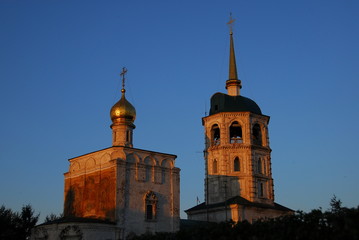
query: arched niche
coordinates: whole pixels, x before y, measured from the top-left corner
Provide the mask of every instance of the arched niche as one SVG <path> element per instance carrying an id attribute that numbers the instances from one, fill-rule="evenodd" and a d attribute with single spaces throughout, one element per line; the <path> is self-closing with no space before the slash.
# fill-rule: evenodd
<path id="1" fill-rule="evenodd" d="M 106 153 L 102 155 L 100 159 L 100 164 L 104 164 L 109 162 L 111 159 L 111 155 L 107 153 Z"/>
<path id="2" fill-rule="evenodd" d="M 70 168 L 70 172 L 75 172 L 79 170 L 80 170 L 80 164 L 76 161 L 72 161 L 74 162 L 71 162 Z"/>
<path id="3" fill-rule="evenodd" d="M 91 158 L 89 158 L 88 160 L 87 158 L 85 165 L 85 169 L 88 170 L 94 168 L 95 168 L 96 164 L 96 163 L 95 159 Z"/>
<path id="4" fill-rule="evenodd" d="M 138 154 L 131 153 L 132 154 L 128 154 L 126 157 L 126 162 L 131 163 L 139 163 L 141 159 L 140 158 L 140 157 L 136 155 Z"/>

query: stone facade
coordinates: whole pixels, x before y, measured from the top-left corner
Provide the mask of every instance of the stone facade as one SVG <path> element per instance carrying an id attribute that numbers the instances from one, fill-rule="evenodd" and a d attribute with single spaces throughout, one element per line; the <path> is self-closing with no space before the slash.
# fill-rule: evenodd
<path id="1" fill-rule="evenodd" d="M 173 232 L 179 230 L 179 169 L 174 167 L 175 157 L 177 156 L 126 147 L 113 147 L 75 158 L 70 159 L 70 168 L 69 172 L 65 173 L 65 194 L 64 215 L 87 218 L 96 218 L 116 222 L 119 227 L 124 230 L 123 237 L 130 233 L 141 234 L 147 232 Z M 153 193 L 157 200 L 154 205 L 152 210 L 147 209 L 146 196 L 149 193 Z M 152 211 L 152 217 L 148 216 L 147 210 Z"/>
<path id="2" fill-rule="evenodd" d="M 41 225 L 37 226 L 33 232 L 31 239 L 43 240 L 47 239 L 52 240 L 74 239 L 79 240 L 95 239 L 97 240 L 120 239 L 121 230 L 113 224 L 106 223 L 90 222 L 66 221 L 68 222 L 61 222 L 54 224 Z"/>
<path id="3" fill-rule="evenodd" d="M 273 180 L 271 176 L 271 169 L 269 141 L 267 127 L 269 117 L 248 112 L 220 113 L 203 118 L 203 123 L 205 127 L 206 141 L 205 161 L 208 174 L 205 179 L 207 186 L 205 190 L 206 203 L 212 204 L 225 201 L 225 200 L 239 195 L 251 201 L 270 203 L 274 200 L 273 185 Z M 214 137 L 214 131 L 220 131 L 220 137 Z M 234 135 L 233 131 L 237 130 L 241 132 L 241 136 Z M 253 128 L 258 128 L 259 132 L 254 135 Z M 262 183 L 262 188 L 258 187 Z"/>

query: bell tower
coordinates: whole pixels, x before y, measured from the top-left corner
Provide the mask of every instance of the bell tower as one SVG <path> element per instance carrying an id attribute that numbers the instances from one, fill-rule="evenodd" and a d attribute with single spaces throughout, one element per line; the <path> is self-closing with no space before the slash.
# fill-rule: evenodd
<path id="1" fill-rule="evenodd" d="M 204 126 L 205 140 L 204 158 L 205 166 L 205 202 L 186 210 L 189 219 L 202 221 L 219 222 L 232 220 L 236 222 L 246 220 L 250 222 L 260 218 L 271 218 L 294 213 L 292 210 L 274 202 L 274 189 L 271 165 L 271 149 L 269 143 L 268 125 L 270 117 L 263 114 L 259 106 L 252 100 L 241 95 L 242 82 L 238 79 L 232 27 L 234 19 L 230 18 L 229 24 L 230 28 L 229 75 L 225 85 L 227 93 L 218 92 L 212 95 L 209 115 L 202 118 L 202 125 Z"/>
<path id="2" fill-rule="evenodd" d="M 221 93 L 215 93 L 211 98 L 211 106 L 209 116 L 203 117 L 202 122 L 204 127 L 206 140 L 204 153 L 206 174 L 205 179 L 205 201 L 207 205 L 219 203 L 224 203 L 230 199 L 239 196 L 251 202 L 263 203 L 273 205 L 274 203 L 274 197 L 273 182 L 271 168 L 271 161 L 268 131 L 269 116 L 263 115 L 258 105 L 252 100 L 240 95 L 240 90 L 242 87 L 241 80 L 238 79 L 233 39 L 232 24 L 234 20 L 231 19 L 229 23 L 231 27 L 230 34 L 229 73 L 229 77 L 226 83 L 227 94 Z"/>

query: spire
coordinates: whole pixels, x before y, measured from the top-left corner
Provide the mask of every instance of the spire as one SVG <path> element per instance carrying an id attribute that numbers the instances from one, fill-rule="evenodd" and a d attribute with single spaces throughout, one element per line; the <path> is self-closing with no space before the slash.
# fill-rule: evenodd
<path id="1" fill-rule="evenodd" d="M 229 80 L 238 80 L 237 71 L 235 55 L 234 48 L 233 37 L 233 33 L 231 30 L 230 35 L 230 47 L 229 64 Z"/>
<path id="2" fill-rule="evenodd" d="M 233 37 L 233 24 L 235 20 L 236 19 L 232 19 L 232 14 L 230 14 L 230 20 L 227 24 L 229 25 L 230 29 L 230 44 L 229 65 L 229 77 L 227 81 L 226 82 L 226 88 L 228 92 L 228 95 L 232 96 L 236 96 L 240 95 L 241 83 L 241 82 L 238 78 L 237 71 L 235 55 Z"/>

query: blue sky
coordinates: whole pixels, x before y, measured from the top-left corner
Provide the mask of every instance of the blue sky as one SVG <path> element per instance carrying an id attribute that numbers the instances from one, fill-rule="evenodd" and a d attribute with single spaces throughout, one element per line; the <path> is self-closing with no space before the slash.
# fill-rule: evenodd
<path id="1" fill-rule="evenodd" d="M 176 164 L 181 170 L 181 212 L 195 205 L 197 196 L 203 202 L 204 162 L 202 156 L 204 137 L 201 119 L 209 108 L 209 98 L 216 92 L 225 92 L 225 80 L 227 80 L 229 39 L 227 23 L 231 11 L 235 19 L 234 35 L 238 72 L 243 86 L 241 94 L 256 101 L 264 114 L 271 117 L 269 128 L 276 201 L 292 209 L 308 211 L 318 207 L 328 208 L 328 204 L 334 193 L 348 208 L 359 205 L 359 162 L 357 151 L 359 128 L 359 46 L 359 2 L 354 0 L 338 1 L 287 1 L 283 0 L 231 1 L 54 1 L 29 1 L 1 0 L 0 5 L 0 164 L 0 203 L 15 210 L 30 202 L 43 219 L 47 214 L 63 212 L 63 175 L 68 169 L 67 159 L 111 146 L 110 109 L 119 98 L 121 85 L 119 74 L 124 65 L 127 69 L 127 98 L 136 107 L 137 113 L 134 147 L 178 155 Z"/>

